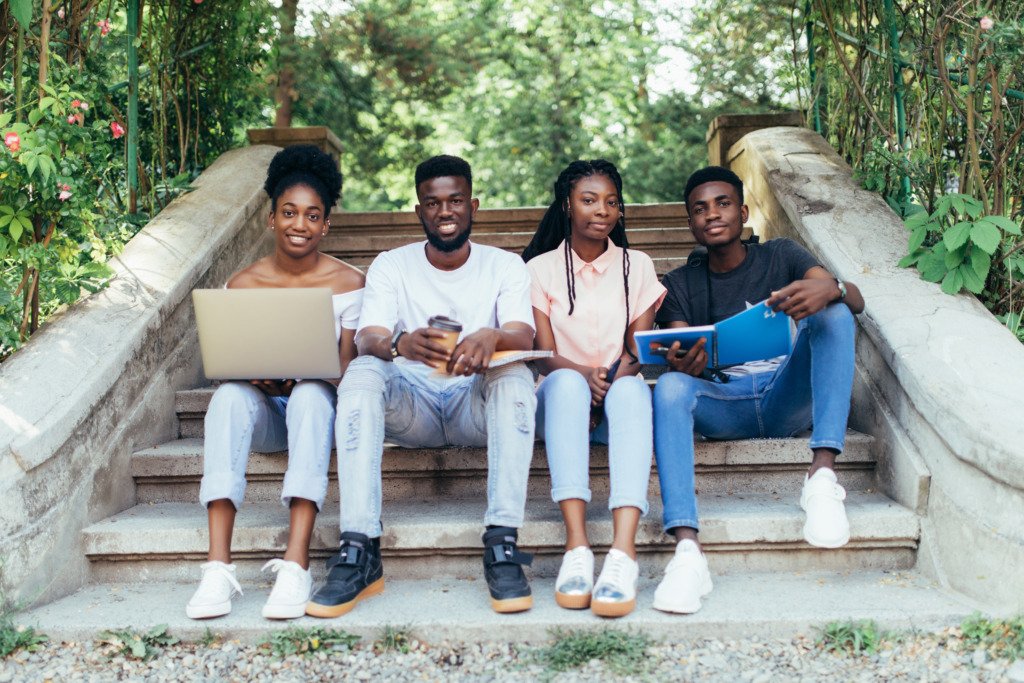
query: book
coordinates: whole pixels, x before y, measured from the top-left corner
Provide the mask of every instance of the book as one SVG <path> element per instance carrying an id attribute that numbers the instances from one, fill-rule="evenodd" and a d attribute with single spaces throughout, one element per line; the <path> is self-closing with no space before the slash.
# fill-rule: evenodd
<path id="1" fill-rule="evenodd" d="M 634 335 L 641 363 L 666 365 L 665 350 L 678 340 L 681 344 L 680 351 L 687 351 L 701 338 L 705 339 L 705 348 L 709 357 L 708 368 L 716 369 L 758 360 L 764 360 L 788 354 L 793 346 L 790 319 L 785 313 L 774 311 L 763 301 L 744 311 L 712 325 L 642 331 Z"/>
<path id="2" fill-rule="evenodd" d="M 553 356 L 555 352 L 548 350 L 507 350 L 505 351 L 497 351 L 492 354 L 488 367 L 495 368 L 512 363 L 516 362 L 533 360 L 541 358 L 549 358 Z M 443 367 L 434 370 L 434 375 L 449 376 Z"/>

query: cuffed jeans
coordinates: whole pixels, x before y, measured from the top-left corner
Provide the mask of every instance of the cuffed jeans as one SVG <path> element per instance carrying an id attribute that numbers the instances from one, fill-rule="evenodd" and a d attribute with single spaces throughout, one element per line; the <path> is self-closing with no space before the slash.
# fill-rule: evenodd
<path id="1" fill-rule="evenodd" d="M 422 378 L 403 366 L 371 356 L 360 356 L 350 364 L 340 385 L 336 426 L 339 482 L 341 502 L 341 530 L 362 533 L 372 538 L 381 536 L 380 518 L 382 503 L 381 465 L 384 439 L 403 447 L 487 446 L 488 462 L 486 525 L 520 527 L 523 522 L 530 462 L 533 454 L 535 401 L 533 376 L 524 363 L 505 365 L 467 380 Z"/>
<path id="2" fill-rule="evenodd" d="M 694 478 L 694 431 L 715 440 L 767 437 L 789 437 L 814 425 L 809 443 L 811 449 L 823 447 L 843 451 L 853 383 L 855 327 L 852 314 L 846 305 L 834 304 L 799 322 L 797 338 L 791 353 L 775 371 L 735 377 L 725 384 L 708 381 L 678 372 L 665 373 L 658 381 L 654 393 L 654 431 L 656 459 L 664 508 L 663 524 L 666 531 L 678 527 L 699 528 Z"/>
<path id="3" fill-rule="evenodd" d="M 311 500 L 321 509 L 327 490 L 327 474 L 333 437 L 336 398 L 334 386 L 318 381 L 300 381 L 294 387 L 289 397 L 269 397 L 253 385 L 243 382 L 226 383 L 217 388 L 208 407 L 204 424 L 204 472 L 200 488 L 200 502 L 205 506 L 214 500 L 229 499 L 237 510 L 241 506 L 246 485 L 245 474 L 250 451 L 269 452 L 288 450 L 288 464 L 281 495 L 282 504 L 289 506 L 292 498 Z"/>
<path id="4" fill-rule="evenodd" d="M 591 500 L 589 481 L 590 442 L 608 444 L 610 486 L 609 509 L 629 506 L 639 508 L 644 515 L 648 510 L 647 496 L 652 456 L 652 415 L 651 392 L 641 377 L 623 377 L 613 383 L 604 400 L 605 418 L 591 434 L 589 427 L 591 392 L 586 378 L 575 370 L 566 368 L 554 371 L 543 380 L 538 389 L 537 430 L 543 432 L 552 484 L 552 498 L 556 503 L 569 499 Z"/>

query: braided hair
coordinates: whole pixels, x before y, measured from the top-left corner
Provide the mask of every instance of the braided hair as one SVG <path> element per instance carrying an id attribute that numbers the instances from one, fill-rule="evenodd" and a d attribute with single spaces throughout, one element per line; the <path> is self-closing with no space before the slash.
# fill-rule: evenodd
<path id="1" fill-rule="evenodd" d="M 568 208 L 571 191 L 579 180 L 596 175 L 603 175 L 613 183 L 619 198 L 620 215 L 618 221 L 609 234 L 611 241 L 622 249 L 624 290 L 626 306 L 626 327 L 630 322 L 629 283 L 630 263 L 625 218 L 626 208 L 622 198 L 622 183 L 620 175 L 613 163 L 602 159 L 572 161 L 559 175 L 554 184 L 554 200 L 545 212 L 531 241 L 522 254 L 523 261 L 528 261 L 537 256 L 555 249 L 564 241 L 564 252 L 566 279 L 569 302 L 568 316 L 573 314 L 576 295 L 572 245 L 572 227 Z M 627 344 L 625 348 L 628 355 L 635 360 L 636 358 Z"/>
<path id="2" fill-rule="evenodd" d="M 298 185 L 306 185 L 317 194 L 323 203 L 325 213 L 329 213 L 340 197 L 342 182 L 342 175 L 335 160 L 329 155 L 313 145 L 292 145 L 275 154 L 270 163 L 264 187 L 271 200 L 271 209 L 276 210 L 277 199 L 287 190 Z"/>

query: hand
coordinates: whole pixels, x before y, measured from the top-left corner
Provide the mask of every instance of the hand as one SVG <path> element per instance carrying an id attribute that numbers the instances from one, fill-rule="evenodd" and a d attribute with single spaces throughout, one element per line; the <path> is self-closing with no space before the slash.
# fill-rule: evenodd
<path id="1" fill-rule="evenodd" d="M 444 339 L 445 335 L 442 331 L 431 328 L 420 328 L 402 335 L 398 341 L 397 348 L 399 355 L 413 361 L 421 362 L 431 367 L 438 368 L 451 359 L 447 348 L 439 341 Z"/>
<path id="2" fill-rule="evenodd" d="M 671 369 L 680 372 L 696 377 L 701 376 L 707 366 L 708 358 L 705 348 L 707 338 L 701 337 L 692 347 L 681 356 L 677 355 L 681 347 L 681 342 L 675 341 L 670 347 L 666 356 L 666 360 Z"/>
<path id="3" fill-rule="evenodd" d="M 591 406 L 597 406 L 601 405 L 611 385 L 607 380 L 608 369 L 604 367 L 594 367 L 587 376 L 587 380 L 591 391 L 592 397 Z"/>
<path id="4" fill-rule="evenodd" d="M 795 281 L 777 291 L 773 292 L 767 301 L 767 305 L 776 311 L 785 313 L 796 321 L 803 319 L 822 310 L 830 303 L 837 300 L 841 294 L 835 280 L 822 278 L 808 278 Z"/>
<path id="5" fill-rule="evenodd" d="M 255 386 L 268 396 L 274 397 L 281 396 L 289 396 L 295 384 L 295 380 L 251 380 L 250 383 Z"/>
<path id="6" fill-rule="evenodd" d="M 488 369 L 490 360 L 495 351 L 499 334 L 498 330 L 490 328 L 484 328 L 465 336 L 452 353 L 446 368 L 449 374 L 468 376 L 475 374 L 482 374 Z"/>

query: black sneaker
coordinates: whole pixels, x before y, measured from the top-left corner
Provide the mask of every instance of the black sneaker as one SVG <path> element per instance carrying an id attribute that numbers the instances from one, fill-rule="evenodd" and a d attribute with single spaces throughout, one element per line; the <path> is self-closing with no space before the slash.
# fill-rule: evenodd
<path id="1" fill-rule="evenodd" d="M 486 580 L 490 594 L 492 608 L 498 613 L 511 613 L 524 611 L 532 608 L 532 597 L 530 587 L 521 565 L 532 564 L 532 555 L 518 551 L 517 545 L 517 529 L 508 527 L 496 527 L 486 531 L 482 537 L 485 548 L 483 560 Z"/>
<path id="2" fill-rule="evenodd" d="M 306 615 L 328 618 L 341 616 L 352 610 L 361 599 L 382 593 L 384 584 L 379 538 L 370 539 L 366 535 L 354 532 L 342 532 L 339 552 L 327 560 L 327 576 L 323 584 L 315 592 L 306 607 Z"/>

